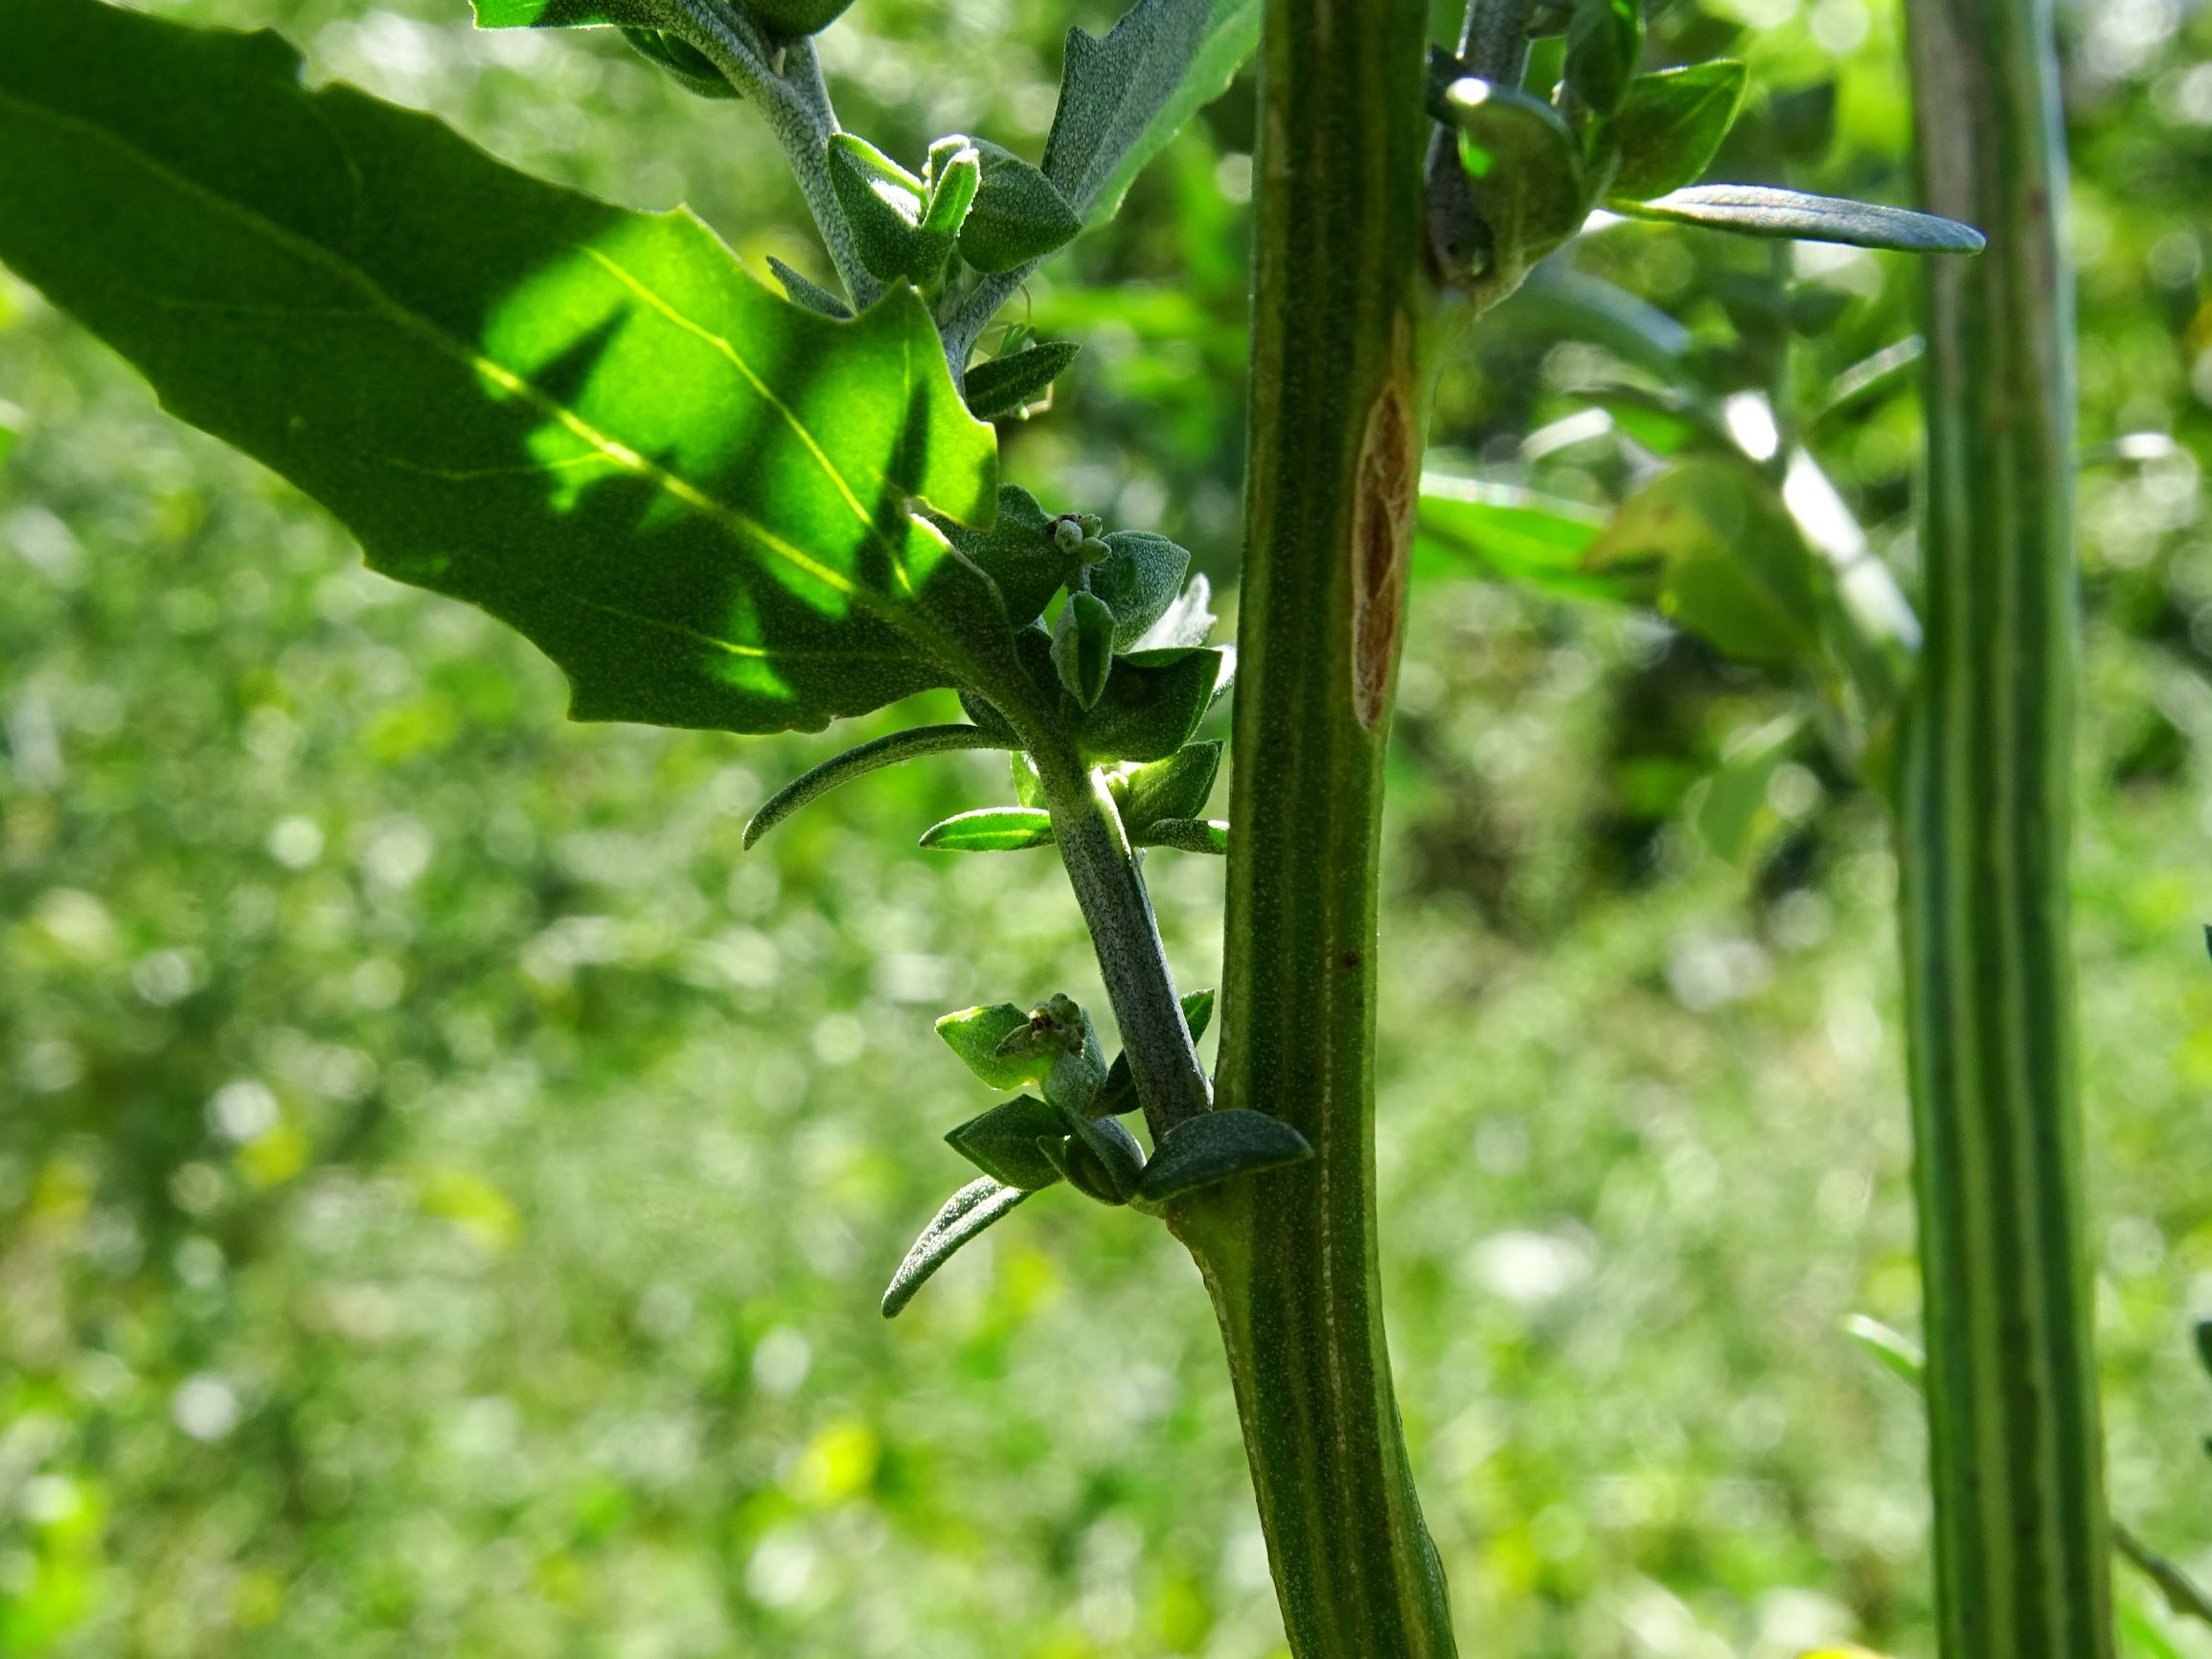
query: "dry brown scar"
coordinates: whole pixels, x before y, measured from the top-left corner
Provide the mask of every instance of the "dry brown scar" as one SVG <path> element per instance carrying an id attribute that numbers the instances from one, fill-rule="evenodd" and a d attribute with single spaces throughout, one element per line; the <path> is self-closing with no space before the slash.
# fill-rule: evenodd
<path id="1" fill-rule="evenodd" d="M 1407 554 L 1418 498 L 1419 457 L 1415 420 L 1406 382 L 1410 369 L 1402 351 L 1368 413 L 1357 463 L 1350 551 L 1353 581 L 1353 691 L 1355 713 L 1364 728 L 1377 729 L 1388 707 L 1402 625 Z"/>

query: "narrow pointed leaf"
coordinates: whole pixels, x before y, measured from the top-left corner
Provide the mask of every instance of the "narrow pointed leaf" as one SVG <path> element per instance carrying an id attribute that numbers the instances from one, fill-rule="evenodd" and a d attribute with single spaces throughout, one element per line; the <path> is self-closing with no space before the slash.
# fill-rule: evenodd
<path id="1" fill-rule="evenodd" d="M 957 723 L 911 729 L 858 745 L 811 769 L 772 796 L 747 823 L 741 844 L 747 851 L 783 820 L 834 787 L 876 770 L 926 755 L 962 750 L 1005 748 L 1012 739 L 975 726 Z"/>
<path id="2" fill-rule="evenodd" d="M 1132 1072 L 1125 1052 L 1116 1056 L 1108 1072 L 1106 1084 L 1091 1109 L 1094 1115 L 1120 1115 L 1137 1109 L 1139 1102 L 1134 1088 Z M 1208 989 L 1182 995 L 1179 1000 L 1188 1032 L 1194 1044 L 1201 1038 L 1208 1028 L 1216 1001 L 1216 991 Z"/>
<path id="3" fill-rule="evenodd" d="M 850 320 L 855 313 L 845 300 L 771 255 L 767 259 L 768 265 L 793 302 L 818 313 L 840 320 Z"/>
<path id="4" fill-rule="evenodd" d="M 658 66 L 694 95 L 716 101 L 736 101 L 742 97 L 704 53 L 678 36 L 657 29 L 624 27 L 621 32 L 632 49 Z"/>
<path id="5" fill-rule="evenodd" d="M 1676 191 L 1649 201 L 1609 201 L 1613 210 L 1631 216 L 1692 224 L 1757 238 L 1799 239 L 1919 253 L 1973 254 L 1987 243 L 1981 233 L 1958 221 L 1909 210 L 1763 186 L 1717 185 Z"/>
<path id="6" fill-rule="evenodd" d="M 940 236 L 958 236 L 982 181 L 981 153 L 972 146 L 965 146 L 941 158 L 933 149 L 928 200 L 923 222 L 924 230 Z"/>
<path id="7" fill-rule="evenodd" d="M 1067 34 L 1059 103 L 1043 155 L 1042 170 L 1086 223 L 1109 216 L 1135 174 L 1200 106 L 1222 94 L 1259 36 L 1260 0 L 1139 0 L 1102 40 L 1075 27 Z"/>
<path id="8" fill-rule="evenodd" d="M 1629 83 L 1619 108 L 1595 125 L 1591 137 L 1593 153 L 1617 155 L 1608 195 L 1634 200 L 1660 195 L 1693 183 L 1710 164 L 1741 109 L 1748 77 L 1745 63 L 1722 59 L 1637 77 Z"/>
<path id="9" fill-rule="evenodd" d="M 1081 347 L 1074 342 L 1057 341 L 1035 344 L 1021 351 L 970 368 L 966 374 L 966 389 L 969 409 L 979 419 L 994 419 L 1025 408 L 1037 402 L 1079 353 Z"/>
<path id="10" fill-rule="evenodd" d="M 1102 695 L 1113 660 L 1114 615 L 1105 602 L 1089 592 L 1077 591 L 1070 598 L 1056 623 L 1052 645 L 1052 659 L 1061 688 L 1085 710 L 1094 706 Z"/>
<path id="11" fill-rule="evenodd" d="M 962 1155 L 987 1174 L 1007 1185 L 1036 1191 L 1060 1179 L 1060 1170 L 1039 1148 L 1039 1140 L 1067 1133 L 1058 1111 L 1041 1100 L 1025 1095 L 982 1114 L 949 1132 L 945 1139 Z"/>
<path id="12" fill-rule="evenodd" d="M 925 849 L 964 852 L 995 852 L 1019 851 L 1052 844 L 1054 839 L 1050 812 L 1041 809 L 1016 807 L 1004 807 L 978 809 L 955 815 L 933 826 L 923 834 L 919 844 Z"/>
<path id="13" fill-rule="evenodd" d="M 1041 779 L 1032 760 L 1026 753 L 1016 750 L 1010 758 L 1010 768 L 1018 805 L 1041 809 L 1049 805 Z"/>
<path id="14" fill-rule="evenodd" d="M 1844 1322 L 1844 1331 L 1885 1369 L 1917 1390 L 1924 1384 L 1925 1354 L 1918 1345 L 1891 1328 L 1866 1315 L 1855 1313 Z"/>
<path id="15" fill-rule="evenodd" d="M 1135 845 L 1169 849 L 1217 856 L 1225 856 L 1229 850 L 1229 827 L 1226 821 L 1193 818 L 1168 818 L 1155 821 L 1131 838 Z"/>
<path id="16" fill-rule="evenodd" d="M 1197 1189 L 1237 1176 L 1286 1167 L 1313 1156 L 1310 1143 L 1289 1124 L 1262 1112 L 1236 1108 L 1211 1112 L 1187 1120 L 1169 1132 L 1144 1172 L 1138 1194 L 1152 1202 L 1163 1202 Z"/>
<path id="17" fill-rule="evenodd" d="M 753 731 L 815 728 L 927 688 L 988 675 L 1009 649 L 998 598 L 911 507 L 918 497 L 954 520 L 988 525 L 995 499 L 995 439 L 962 405 L 919 297 L 898 293 L 849 325 L 814 315 L 770 293 L 693 216 L 629 213 L 510 170 L 431 120 L 337 85 L 306 89 L 297 55 L 273 35 L 194 30 L 89 0 L 0 0 L 0 259 L 141 369 L 171 412 L 244 449 L 334 511 L 383 574 L 477 603 L 533 638 L 570 676 L 575 716 Z"/>
<path id="18" fill-rule="evenodd" d="M 949 1199 L 916 1240 L 893 1277 L 880 1305 L 884 1318 L 897 1317 L 920 1289 L 957 1251 L 1014 1210 L 1030 1195 L 1030 1191 L 984 1177 L 960 1190 Z"/>

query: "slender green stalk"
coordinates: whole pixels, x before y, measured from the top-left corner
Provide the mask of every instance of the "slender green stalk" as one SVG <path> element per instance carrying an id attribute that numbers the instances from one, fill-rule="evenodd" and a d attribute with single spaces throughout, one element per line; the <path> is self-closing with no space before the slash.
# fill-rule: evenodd
<path id="1" fill-rule="evenodd" d="M 814 767 L 777 792 L 748 821 L 741 843 L 747 851 L 780 823 L 825 793 L 867 773 L 926 755 L 959 750 L 1014 748 L 1013 739 L 975 725 L 955 723 L 908 729 L 862 743 Z"/>
<path id="2" fill-rule="evenodd" d="M 1947 1659 L 2097 1659 L 2111 1652 L 2107 1524 L 2084 1226 L 2066 878 L 2077 623 L 2072 542 L 2073 395 L 2070 281 L 2056 216 L 2065 178 L 2049 0 L 1922 0 L 1907 10 L 1925 206 L 1983 227 L 1990 244 L 1977 260 L 1927 261 L 1929 470 L 1924 537 L 1926 643 L 1904 741 L 1901 848 L 1940 1622 Z"/>
<path id="3" fill-rule="evenodd" d="M 1421 0 L 1269 0 L 1263 31 L 1247 543 L 1241 600 L 1220 1087 L 1223 1104 L 1268 1111 L 1293 1124 L 1315 1148 L 1311 1161 L 1183 1202 L 1171 1218 L 1202 1267 L 1223 1332 L 1286 1628 L 1297 1659 L 1430 1659 L 1454 1652 L 1442 1573 L 1421 1519 L 1394 1400 L 1380 1306 L 1374 1203 L 1373 1091 L 1377 841 L 1382 755 L 1398 645 L 1424 414 L 1424 75 L 1427 10 Z"/>

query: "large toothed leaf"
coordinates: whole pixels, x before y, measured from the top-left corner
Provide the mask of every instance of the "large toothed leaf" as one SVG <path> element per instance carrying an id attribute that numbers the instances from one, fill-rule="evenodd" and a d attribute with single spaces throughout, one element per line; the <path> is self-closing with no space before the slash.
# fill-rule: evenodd
<path id="1" fill-rule="evenodd" d="M 194 30 L 84 0 L 0 0 L 0 259 L 136 364 L 173 413 L 251 453 L 336 512 L 384 574 L 477 603 L 531 636 L 569 673 L 576 716 L 742 730 L 808 729 L 964 676 L 1006 645 L 1004 613 L 992 587 L 914 512 L 917 498 L 952 519 L 987 525 L 995 508 L 995 440 L 963 409 L 922 302 L 901 292 L 851 324 L 813 314 L 769 292 L 693 216 L 628 213 L 506 169 L 433 121 L 340 86 L 303 88 L 297 55 L 274 35 Z"/>
<path id="2" fill-rule="evenodd" d="M 1956 220 L 1904 209 L 1770 187 L 1740 185 L 1717 185 L 1681 190 L 1646 201 L 1612 200 L 1608 204 L 1617 212 L 1633 216 L 1687 223 L 1758 238 L 1798 239 L 1920 253 L 1973 254 L 1986 245 L 1982 233 Z"/>
<path id="3" fill-rule="evenodd" d="M 1043 171 L 1086 223 L 1110 216 L 1135 174 L 1197 109 L 1223 92 L 1259 36 L 1259 0 L 1139 0 L 1102 40 L 1075 27 L 1066 37 L 1060 98 L 1043 157 Z"/>

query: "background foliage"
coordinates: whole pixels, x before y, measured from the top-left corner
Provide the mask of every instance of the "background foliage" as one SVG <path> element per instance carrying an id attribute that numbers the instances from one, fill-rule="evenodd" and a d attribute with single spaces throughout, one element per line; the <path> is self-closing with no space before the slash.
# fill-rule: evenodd
<path id="1" fill-rule="evenodd" d="M 561 724 L 559 675 L 488 618 L 367 575 L 327 519 L 249 464 L 161 417 L 143 386 L 16 284 L 1 284 L 0 493 L 0 1652 L 78 1655 L 1266 1655 L 1281 1642 L 1212 1329 L 1187 1261 L 1158 1228 L 1048 1198 L 961 1260 L 897 1326 L 875 1312 L 882 1278 L 960 1169 L 937 1139 L 977 1098 L 927 1028 L 944 1006 L 1066 989 L 1100 1007 L 1086 944 L 1051 857 L 946 858 L 909 846 L 933 818 L 1005 797 L 1001 760 L 957 755 L 867 780 L 741 855 L 744 815 L 825 743 Z M 1837 1333 L 1850 1312 L 1915 1320 L 1883 817 L 1811 740 L 1726 811 L 1731 743 L 1791 707 L 1790 689 L 1632 616 L 1532 600 L 1440 561 L 1419 595 L 1394 762 L 1380 1169 L 1402 1401 L 1463 1629 L 1474 1650 L 1595 1659 L 1773 1659 L 1840 1643 L 1927 1651 L 1926 1529 L 1915 1402 Z M 2087 443 L 2170 434 L 2093 456 L 2082 491 L 2090 622 L 2078 925 L 2114 1507 L 2158 1546 L 2212 1569 L 2211 1390 L 2188 1352 L 2188 1320 L 2212 1311 L 2212 988 L 2196 940 L 2212 808 L 2212 546 L 2199 467 L 2212 456 L 2212 11 L 2168 0 L 2120 0 L 2067 14 Z M 1233 590 L 1251 100 L 1238 87 L 1009 316 L 1085 346 L 1051 414 L 1009 433 L 1007 474 L 1059 508 L 1174 534 Z M 436 111 L 506 158 L 635 207 L 691 201 L 745 254 L 828 277 L 769 140 L 743 107 L 693 101 L 609 38 L 472 34 L 458 0 L 182 0 L 168 15 L 284 28 L 320 72 Z M 1716 171 L 1901 201 L 1908 193 L 1894 11 L 1856 0 L 1670 8 L 1653 61 L 1742 50 L 1767 101 Z M 1037 152 L 1067 22 L 1110 22 L 1106 5 L 865 0 L 823 42 L 849 123 L 901 156 L 954 128 Z M 1608 501 L 1628 461 L 1573 413 L 1591 352 L 1503 317 L 1447 383 L 1436 438 L 1490 476 Z M 1768 250 L 1657 226 L 1616 227 L 1575 252 L 1744 361 L 1742 279 L 1770 275 Z M 1915 411 L 1908 383 L 1816 417 L 1811 443 L 1908 587 Z M 1851 302 L 1786 362 L 1797 405 L 1817 411 L 1842 370 L 1910 333 L 1915 272 L 1904 259 L 1815 250 L 1793 273 Z M 1181 978 L 1211 984 L 1219 866 L 1165 852 L 1150 867 Z M 2123 1569 L 2126 1643 L 2144 1655 L 2212 1653 Z M 1836 80 L 1834 143 L 1790 96 Z"/>

